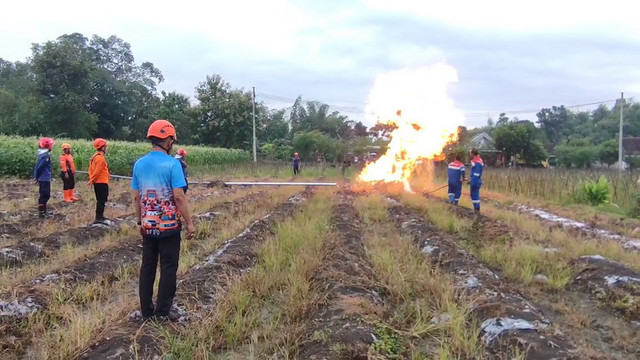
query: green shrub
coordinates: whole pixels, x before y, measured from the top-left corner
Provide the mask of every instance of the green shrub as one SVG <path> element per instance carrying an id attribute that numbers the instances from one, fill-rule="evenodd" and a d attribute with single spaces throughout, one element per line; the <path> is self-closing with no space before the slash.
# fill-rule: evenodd
<path id="1" fill-rule="evenodd" d="M 31 177 L 37 154 L 37 138 L 33 137 L 26 138 L 20 137 L 0 136 L 0 175 L 27 177 Z M 212 148 L 199 146 L 181 146 L 176 143 L 175 150 L 182 147 L 188 151 L 188 162 L 190 167 L 204 167 L 222 164 L 231 164 L 249 161 L 251 156 L 246 151 L 234 149 Z M 149 143 L 138 143 L 118 141 L 109 141 L 109 146 L 107 156 L 108 165 L 112 174 L 130 176 L 133 165 L 137 159 L 149 152 L 151 148 Z M 64 143 L 71 143 L 75 162 L 78 170 L 87 170 L 90 157 L 95 151 L 92 145 L 92 141 L 63 139 L 56 138 L 54 148 L 52 152 L 53 171 L 55 176 L 59 171 L 58 159 L 61 154 L 60 146 Z"/>
<path id="2" fill-rule="evenodd" d="M 611 188 L 609 183 L 605 176 L 600 176 L 597 182 L 590 179 L 585 180 L 578 188 L 575 198 L 578 202 L 585 203 L 595 206 L 610 202 L 611 196 Z"/>

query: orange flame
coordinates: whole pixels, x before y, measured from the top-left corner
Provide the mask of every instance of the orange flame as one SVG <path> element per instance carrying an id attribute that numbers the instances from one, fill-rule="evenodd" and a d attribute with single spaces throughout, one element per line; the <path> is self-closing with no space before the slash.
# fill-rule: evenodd
<path id="1" fill-rule="evenodd" d="M 443 159 L 442 149 L 450 141 L 457 139 L 457 127 L 462 124 L 463 114 L 453 106 L 453 101 L 447 96 L 446 89 L 449 84 L 457 81 L 457 73 L 451 66 L 441 63 L 433 66 L 402 70 L 378 76 L 370 93 L 366 113 L 374 115 L 377 121 L 395 124 L 398 128 L 391 132 L 387 152 L 376 161 L 367 165 L 358 176 L 359 180 L 365 182 L 398 182 L 403 183 L 405 190 L 412 192 L 409 182 L 420 160 Z"/>

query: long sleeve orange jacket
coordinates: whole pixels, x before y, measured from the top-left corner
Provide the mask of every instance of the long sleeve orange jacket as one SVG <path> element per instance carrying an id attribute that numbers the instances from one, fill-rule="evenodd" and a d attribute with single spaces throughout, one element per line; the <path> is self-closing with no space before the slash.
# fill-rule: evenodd
<path id="1" fill-rule="evenodd" d="M 89 175 L 89 184 L 95 184 L 97 183 L 102 184 L 108 184 L 109 182 L 110 175 L 107 163 L 103 152 L 96 152 L 91 158 L 88 171 Z"/>
<path id="2" fill-rule="evenodd" d="M 74 163 L 73 156 L 70 154 L 64 154 L 60 156 L 60 161 L 59 159 L 61 172 L 65 173 L 69 170 L 71 170 L 71 173 L 74 174 L 76 173 L 76 168 Z"/>

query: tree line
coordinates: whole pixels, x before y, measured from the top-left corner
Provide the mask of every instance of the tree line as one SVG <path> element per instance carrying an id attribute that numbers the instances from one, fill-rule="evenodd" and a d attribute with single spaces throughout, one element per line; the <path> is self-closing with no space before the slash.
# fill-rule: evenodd
<path id="1" fill-rule="evenodd" d="M 468 147 L 470 139 L 483 132 L 488 134 L 495 140 L 490 150 L 496 150 L 499 157 L 503 157 L 507 162 L 512 159 L 521 164 L 531 166 L 540 165 L 542 161 L 550 160 L 551 165 L 561 166 L 569 168 L 589 168 L 597 165 L 608 166 L 616 163 L 618 159 L 618 139 L 621 101 L 619 99 L 612 108 L 602 104 L 593 111 L 582 111 L 574 112 L 564 106 L 555 106 L 541 109 L 536 115 L 536 121 L 507 117 L 505 113 L 500 114 L 496 122 L 489 117 L 486 126 L 470 130 L 458 128 L 459 139 L 451 144 L 445 149 L 448 154 L 457 153 L 459 147 Z M 624 105 L 624 137 L 640 137 L 640 104 L 627 100 Z M 624 154 L 626 162 L 633 168 L 640 168 L 640 158 L 635 154 Z"/>
<path id="2" fill-rule="evenodd" d="M 219 75 L 213 73 L 195 87 L 195 103 L 186 95 L 176 92 L 157 91 L 157 87 L 164 79 L 161 71 L 150 62 L 136 63 L 130 44 L 116 36 L 104 38 L 94 34 L 90 39 L 79 33 L 61 35 L 55 40 L 33 45 L 31 56 L 25 61 L 11 62 L 0 58 L 0 133 L 8 135 L 83 138 L 101 137 L 110 139 L 136 141 L 143 139 L 149 122 L 158 118 L 169 118 L 178 129 L 179 143 L 251 150 L 252 146 L 252 95 L 250 91 L 234 88 Z M 289 159 L 295 150 L 305 159 L 323 158 L 328 161 L 339 161 L 350 152 L 365 152 L 374 141 L 367 127 L 317 101 L 303 101 L 299 97 L 289 110 L 271 109 L 261 102 L 256 103 L 256 130 L 260 155 L 269 159 Z"/>
<path id="3" fill-rule="evenodd" d="M 179 143 L 252 150 L 252 95 L 250 91 L 233 87 L 218 74 L 208 76 L 194 88 L 194 103 L 189 96 L 176 92 L 157 91 L 157 87 L 164 79 L 161 71 L 150 62 L 136 62 L 129 43 L 115 36 L 105 38 L 95 35 L 90 38 L 78 33 L 61 35 L 55 40 L 33 45 L 31 56 L 24 61 L 9 62 L 0 58 L 0 133 L 8 135 L 83 138 L 103 137 L 108 139 L 137 141 L 143 139 L 149 122 L 158 118 L 168 118 L 179 128 Z M 572 112 L 563 105 L 540 109 L 534 121 L 507 117 L 503 112 L 496 120 L 488 119 L 486 126 L 469 130 L 463 127 L 459 128 L 457 140 L 446 145 L 444 153 L 451 155 L 469 147 L 469 140 L 475 135 L 486 131 L 495 141 L 490 148 L 503 159 L 514 159 L 521 164 L 536 165 L 550 157 L 558 166 L 575 167 L 590 167 L 597 163 L 611 166 L 618 158 L 617 143 L 620 101 L 610 109 L 605 104 L 592 111 Z M 305 160 L 321 159 L 337 162 L 352 156 L 365 156 L 375 144 L 384 150 L 385 140 L 394 127 L 387 124 L 377 124 L 370 129 L 318 101 L 304 101 L 299 97 L 289 109 L 271 109 L 262 102 L 256 103 L 256 127 L 259 155 L 265 159 L 288 160 L 295 151 Z M 626 102 L 624 113 L 624 136 L 640 137 L 640 103 Z M 625 159 L 634 167 L 640 167 L 640 159 L 630 155 Z"/>

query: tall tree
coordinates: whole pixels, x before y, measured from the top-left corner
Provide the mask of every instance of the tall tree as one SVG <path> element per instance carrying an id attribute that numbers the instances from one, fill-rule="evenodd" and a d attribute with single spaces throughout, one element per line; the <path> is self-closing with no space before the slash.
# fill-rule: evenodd
<path id="1" fill-rule="evenodd" d="M 48 132 L 54 135 L 65 135 L 75 137 L 91 137 L 95 132 L 98 118 L 88 110 L 92 101 L 91 95 L 98 71 L 97 67 L 93 60 L 93 54 L 88 45 L 88 39 L 78 33 L 60 36 L 56 41 L 50 41 L 40 45 L 33 45 L 32 63 L 37 92 L 43 97 L 45 104 L 45 115 L 48 120 Z"/>
<path id="2" fill-rule="evenodd" d="M 210 76 L 195 89 L 199 103 L 196 109 L 198 119 L 197 134 L 193 136 L 199 143 L 234 148 L 250 149 L 252 145 L 252 95 L 242 90 L 235 90 L 218 75 Z"/>
<path id="3" fill-rule="evenodd" d="M 573 114 L 565 106 L 553 106 L 550 108 L 544 108 L 539 112 L 537 114 L 537 122 L 546 136 L 548 142 L 556 144 L 565 136 L 571 133 L 572 127 Z"/>
<path id="4" fill-rule="evenodd" d="M 506 157 L 509 158 L 514 155 L 522 158 L 527 164 L 536 164 L 545 159 L 546 156 L 543 145 L 536 139 L 538 131 L 533 123 L 529 121 L 520 121 L 518 122 L 511 122 L 505 125 L 498 126 L 495 131 L 495 140 L 496 148 L 504 151 Z"/>

